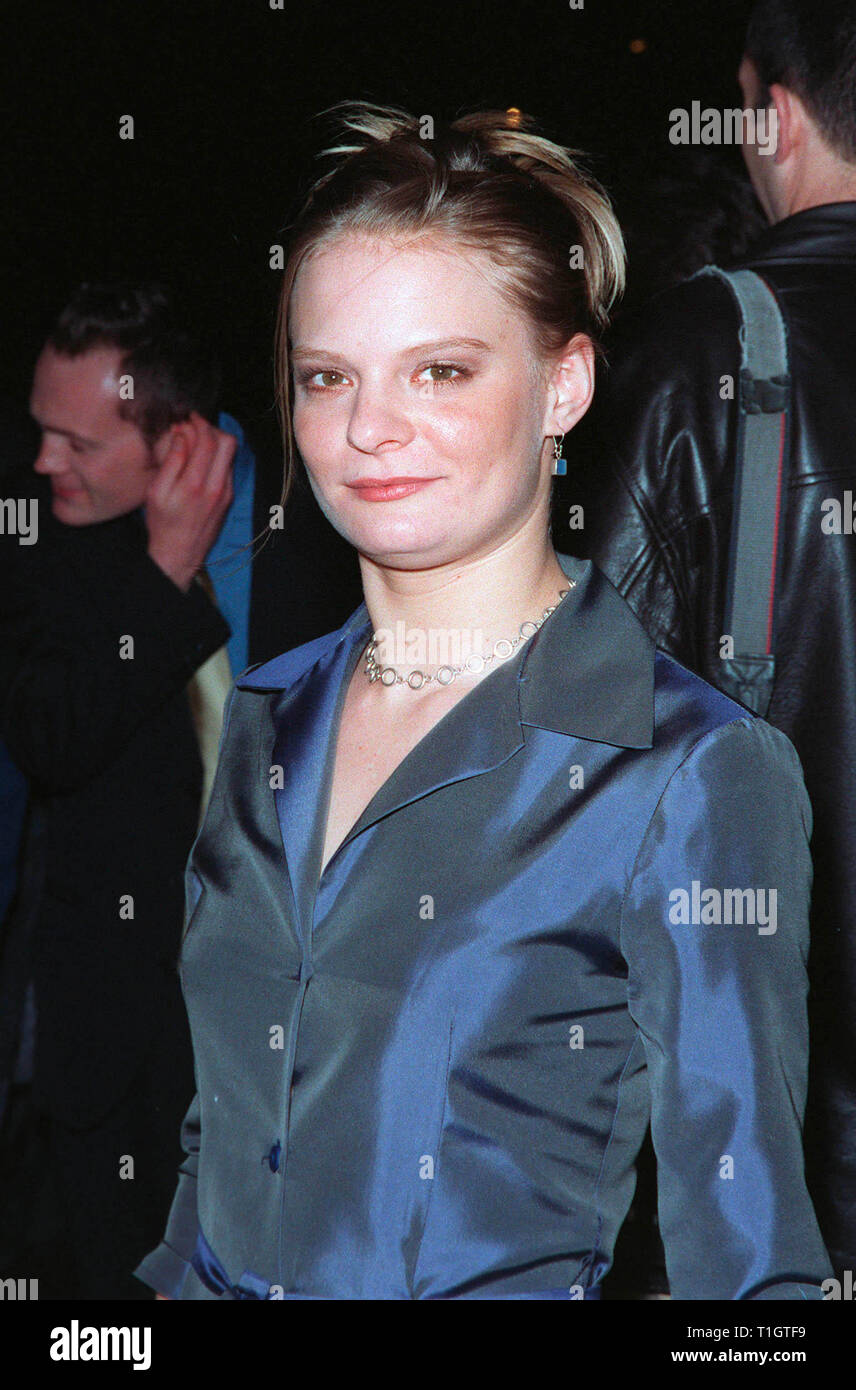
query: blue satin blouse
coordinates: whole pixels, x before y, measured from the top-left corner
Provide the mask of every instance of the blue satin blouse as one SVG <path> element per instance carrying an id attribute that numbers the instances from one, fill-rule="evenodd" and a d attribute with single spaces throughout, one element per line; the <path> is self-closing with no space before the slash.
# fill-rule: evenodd
<path id="1" fill-rule="evenodd" d="M 135 1271 L 144 1282 L 173 1298 L 356 1299 L 582 1299 L 596 1297 L 635 1186 L 634 1162 L 650 1116 L 658 1166 L 660 1222 L 673 1298 L 691 1299 L 818 1298 L 831 1269 L 803 1180 L 801 1125 L 807 1074 L 806 974 L 810 812 L 797 756 L 787 738 L 655 649 L 629 608 L 592 563 L 559 556 L 572 590 L 534 636 L 452 708 L 397 767 L 319 875 L 337 723 L 346 687 L 371 631 L 364 605 L 336 632 L 244 673 L 230 695 L 214 792 L 187 866 L 187 923 L 179 964 L 194 1042 L 198 1091 L 181 1130 L 186 1155 L 163 1243 Z"/>

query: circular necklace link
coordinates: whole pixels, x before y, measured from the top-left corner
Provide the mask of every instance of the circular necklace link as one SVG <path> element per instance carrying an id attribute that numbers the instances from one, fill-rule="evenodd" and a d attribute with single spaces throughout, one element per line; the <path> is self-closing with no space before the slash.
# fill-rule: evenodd
<path id="1" fill-rule="evenodd" d="M 377 646 L 377 633 L 373 634 L 365 653 L 365 671 L 370 683 L 379 680 L 385 685 L 406 685 L 415 690 L 432 683 L 448 685 L 464 672 L 479 674 L 491 661 L 508 659 L 522 642 L 535 634 L 546 619 L 554 612 L 571 588 L 575 587 L 577 581 L 570 579 L 567 587 L 559 591 L 558 602 L 547 608 L 538 620 L 527 620 L 520 624 L 517 635 L 510 639 L 501 637 L 494 642 L 492 651 L 486 655 L 470 654 L 460 666 L 441 665 L 435 674 L 427 673 L 417 669 L 404 676 L 391 666 L 381 666 L 373 656 Z"/>

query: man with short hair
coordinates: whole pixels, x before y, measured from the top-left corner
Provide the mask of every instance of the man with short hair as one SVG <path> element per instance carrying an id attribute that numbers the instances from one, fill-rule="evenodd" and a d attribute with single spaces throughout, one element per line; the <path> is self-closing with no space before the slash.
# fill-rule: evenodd
<path id="1" fill-rule="evenodd" d="M 742 153 L 770 226 L 740 264 L 760 274 L 777 297 L 787 328 L 790 379 L 791 457 L 785 492 L 775 680 L 767 718 L 789 736 L 800 754 L 814 815 L 810 1016 L 812 1031 L 811 1071 L 805 1130 L 808 1177 L 822 1231 L 837 1270 L 856 1268 L 856 554 L 852 512 L 856 489 L 856 338 L 852 329 L 856 292 L 856 0 L 761 0 L 751 15 L 739 77 L 746 106 L 776 109 L 777 147 L 772 155 L 746 145 Z M 704 275 L 663 292 L 619 326 L 611 346 L 610 364 L 591 413 L 571 440 L 568 501 L 583 507 L 584 530 L 571 532 L 565 547 L 594 559 L 626 598 L 658 644 L 715 685 L 722 684 L 729 560 L 733 528 L 739 394 L 722 385 L 741 382 L 737 308 L 718 276 Z M 838 528 L 822 525 L 834 501 L 845 521 Z"/>
<path id="2" fill-rule="evenodd" d="M 64 1214 L 64 1253 L 46 1283 L 59 1296 L 138 1298 L 130 1270 L 158 1227 L 170 1195 L 177 1128 L 193 1090 L 192 1054 L 176 968 L 183 910 L 182 871 L 199 819 L 203 769 L 188 697 L 188 683 L 230 638 L 230 628 L 196 577 L 211 551 L 233 497 L 232 466 L 237 439 L 205 418 L 215 412 L 217 381 L 205 355 L 175 326 L 167 299 L 157 287 L 81 287 L 60 317 L 36 364 L 30 406 L 42 437 L 34 472 L 16 486 L 39 500 L 39 543 L 18 548 L 4 535 L 4 587 L 0 633 L 0 731 L 32 789 L 30 856 L 41 860 L 39 901 L 21 905 L 32 925 L 28 946 L 36 1022 L 32 1099 L 44 1130 L 45 1154 Z"/>

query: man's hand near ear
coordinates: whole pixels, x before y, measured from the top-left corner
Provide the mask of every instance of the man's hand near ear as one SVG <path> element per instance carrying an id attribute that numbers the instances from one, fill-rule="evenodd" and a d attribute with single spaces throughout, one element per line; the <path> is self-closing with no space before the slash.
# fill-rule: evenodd
<path id="1" fill-rule="evenodd" d="M 144 514 L 149 537 L 148 554 L 178 587 L 186 592 L 219 533 L 225 514 L 233 499 L 232 464 L 237 446 L 235 436 L 216 428 L 194 411 L 189 420 L 173 425 L 154 447 L 159 467 L 146 496 Z"/>

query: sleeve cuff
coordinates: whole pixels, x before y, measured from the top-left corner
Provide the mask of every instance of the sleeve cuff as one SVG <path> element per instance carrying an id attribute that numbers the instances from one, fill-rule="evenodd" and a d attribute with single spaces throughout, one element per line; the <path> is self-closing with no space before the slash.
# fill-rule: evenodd
<path id="1" fill-rule="evenodd" d="M 146 1256 L 133 1271 L 134 1276 L 157 1292 L 173 1300 L 181 1299 L 187 1278 L 192 1272 L 192 1265 L 167 1244 L 163 1241 L 156 1249 Z"/>
<path id="2" fill-rule="evenodd" d="M 134 634 L 138 647 L 152 661 L 163 660 L 167 668 L 176 668 L 188 680 L 206 659 L 229 640 L 231 629 L 213 602 L 209 599 L 201 585 L 194 581 L 186 592 L 179 588 L 144 551 L 124 594 L 111 596 L 110 602 L 115 609 L 115 624 Z"/>

